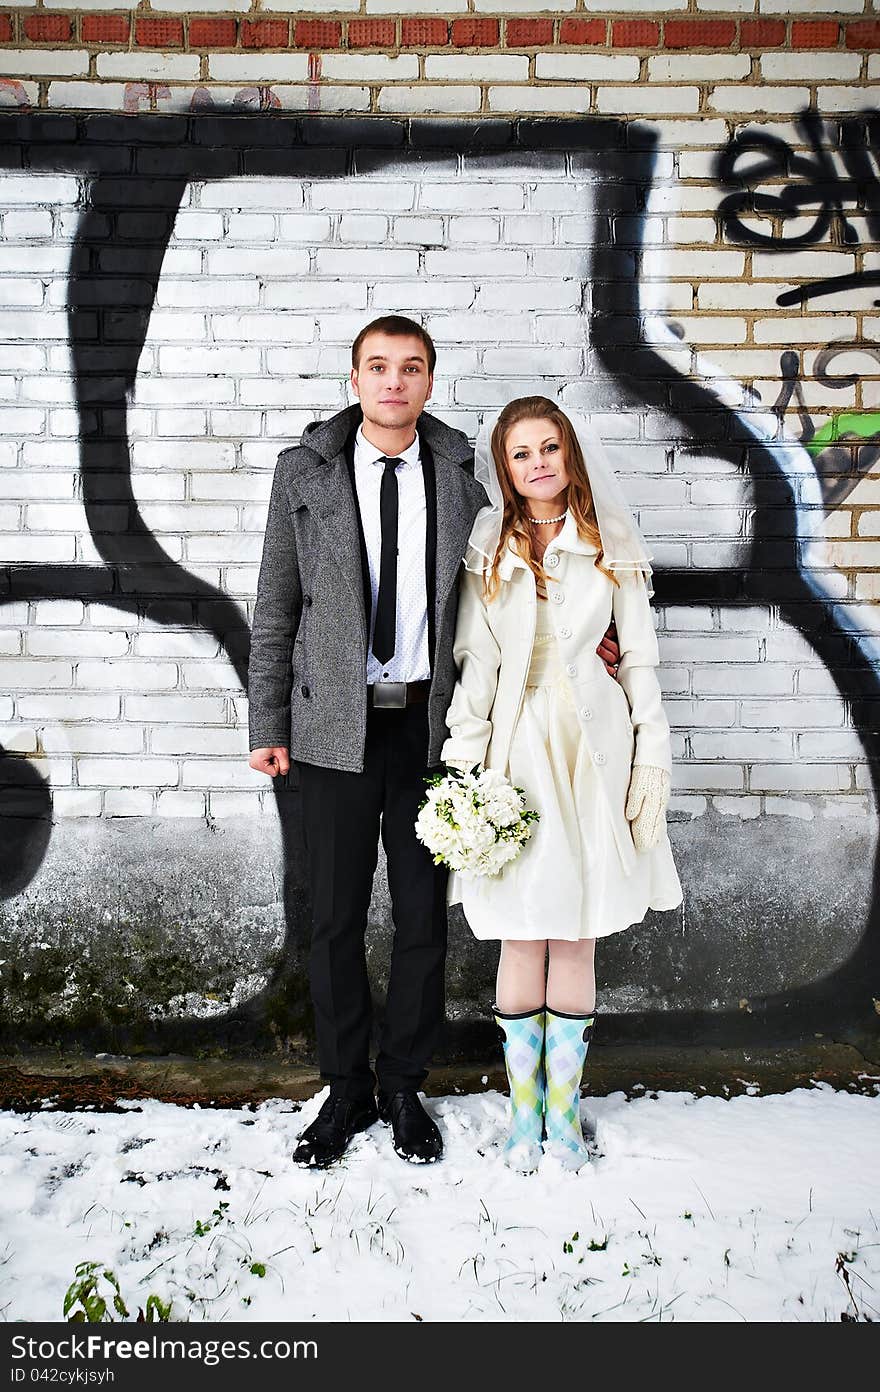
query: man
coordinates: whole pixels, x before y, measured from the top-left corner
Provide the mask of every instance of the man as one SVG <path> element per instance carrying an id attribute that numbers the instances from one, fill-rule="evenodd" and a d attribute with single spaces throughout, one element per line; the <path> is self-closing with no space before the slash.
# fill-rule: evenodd
<path id="1" fill-rule="evenodd" d="M 459 567 L 475 516 L 487 499 L 472 474 L 473 454 L 465 436 L 422 410 L 433 389 L 435 346 L 420 325 L 402 316 L 383 316 L 362 329 L 352 347 L 351 385 L 360 402 L 305 429 L 300 445 L 281 452 L 273 480 L 252 630 L 249 675 L 250 766 L 274 777 L 297 762 L 313 921 L 309 968 L 321 1075 L 330 1082 L 330 1094 L 293 1153 L 298 1163 L 325 1167 L 343 1154 L 353 1136 L 380 1118 L 391 1123 L 397 1155 L 422 1164 L 440 1159 L 443 1138 L 417 1097 L 444 1019 L 444 976 L 447 933 L 444 875 L 414 835 L 427 767 L 438 763 L 456 671 L 452 656 Z M 387 862 L 394 928 L 385 1015 L 374 1075 L 368 1060 L 372 1007 L 363 941 L 378 849 L 380 822 Z"/>

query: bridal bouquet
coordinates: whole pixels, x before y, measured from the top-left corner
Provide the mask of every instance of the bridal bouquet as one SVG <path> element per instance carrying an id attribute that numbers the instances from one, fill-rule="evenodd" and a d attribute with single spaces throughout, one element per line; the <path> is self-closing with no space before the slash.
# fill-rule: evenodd
<path id="1" fill-rule="evenodd" d="M 523 790 L 512 786 L 507 778 L 497 770 L 475 768 L 468 772 L 453 770 L 444 776 L 438 775 L 428 779 L 428 793 L 416 819 L 416 836 L 432 854 L 435 864 L 442 864 L 468 877 L 494 876 L 518 856 L 531 834 L 531 824 L 540 819 L 537 811 L 526 809 Z"/>

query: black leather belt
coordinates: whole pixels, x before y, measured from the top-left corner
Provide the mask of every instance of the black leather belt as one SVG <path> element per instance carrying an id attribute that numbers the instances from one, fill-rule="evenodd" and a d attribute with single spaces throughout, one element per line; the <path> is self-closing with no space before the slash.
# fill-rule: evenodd
<path id="1" fill-rule="evenodd" d="M 428 680 L 407 683 L 397 682 L 383 682 L 367 685 L 367 700 L 368 708 L 379 709 L 401 709 L 410 705 L 427 701 L 431 684 Z"/>

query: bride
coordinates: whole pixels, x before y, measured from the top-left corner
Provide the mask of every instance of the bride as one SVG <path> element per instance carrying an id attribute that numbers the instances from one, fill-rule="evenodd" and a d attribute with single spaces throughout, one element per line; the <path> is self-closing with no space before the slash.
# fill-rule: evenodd
<path id="1" fill-rule="evenodd" d="M 512 1104 L 505 1160 L 522 1171 L 536 1168 L 543 1146 L 572 1169 L 588 1157 L 579 1117 L 580 1082 L 595 1017 L 594 941 L 641 921 L 648 908 L 667 910 L 682 904 L 682 891 L 665 828 L 671 769 L 670 737 L 656 673 L 659 655 L 649 602 L 651 571 L 648 551 L 595 431 L 584 419 L 571 419 L 548 397 L 530 396 L 511 401 L 480 429 L 475 470 L 491 501 L 474 522 L 462 575 L 454 654 L 460 673 L 446 718 L 450 733 L 440 756 L 450 768 L 490 767 L 505 772 L 541 816 L 521 855 L 496 878 L 450 877 L 449 902 L 460 902 L 476 938 L 502 940 L 493 1013 L 502 1034 Z M 613 616 L 621 654 L 617 681 L 610 675 L 596 648 Z"/>

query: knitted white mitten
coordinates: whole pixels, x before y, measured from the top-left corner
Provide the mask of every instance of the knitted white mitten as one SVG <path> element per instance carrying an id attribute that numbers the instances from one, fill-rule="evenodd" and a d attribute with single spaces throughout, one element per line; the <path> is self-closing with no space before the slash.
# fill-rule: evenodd
<path id="1" fill-rule="evenodd" d="M 635 765 L 632 770 L 624 816 L 631 822 L 631 830 L 636 850 L 640 852 L 654 848 L 660 841 L 665 818 L 665 810 L 669 800 L 671 785 L 670 777 L 665 769 L 648 765 Z"/>

